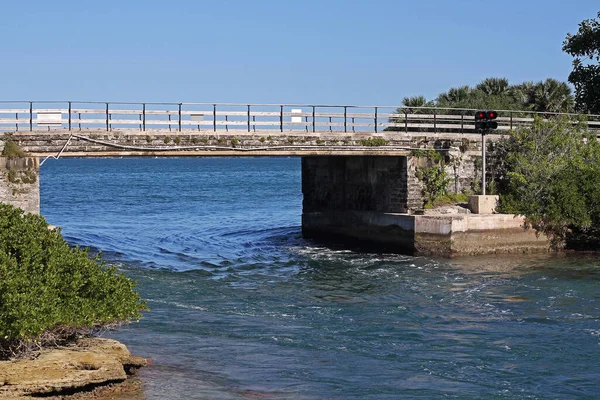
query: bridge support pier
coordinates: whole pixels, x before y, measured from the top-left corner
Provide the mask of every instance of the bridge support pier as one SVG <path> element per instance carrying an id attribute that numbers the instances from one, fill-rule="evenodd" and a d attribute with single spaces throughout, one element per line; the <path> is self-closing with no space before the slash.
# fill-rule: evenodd
<path id="1" fill-rule="evenodd" d="M 406 213 L 418 203 L 422 201 L 420 193 L 421 188 L 414 175 L 414 168 L 411 168 L 412 158 L 405 156 L 311 156 L 302 158 L 302 181 L 303 203 L 302 228 L 304 237 L 323 239 L 339 238 L 359 244 L 391 247 L 394 251 L 412 253 L 414 246 L 412 220 L 408 219 L 403 223 L 386 221 L 392 216 Z"/>
<path id="2" fill-rule="evenodd" d="M 29 213 L 40 214 L 40 195 L 39 172 L 39 159 L 36 157 L 0 157 L 0 202 L 12 205 L 20 208 Z"/>

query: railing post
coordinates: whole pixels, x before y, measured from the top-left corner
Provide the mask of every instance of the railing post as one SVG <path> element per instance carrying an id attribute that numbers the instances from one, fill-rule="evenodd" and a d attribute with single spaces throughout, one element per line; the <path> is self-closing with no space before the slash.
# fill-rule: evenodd
<path id="1" fill-rule="evenodd" d="M 347 106 L 344 106 L 344 132 L 347 133 Z"/>
<path id="2" fill-rule="evenodd" d="M 283 105 L 280 105 L 280 131 L 283 132 Z"/>
<path id="3" fill-rule="evenodd" d="M 142 116 L 142 130 L 145 131 L 146 129 L 146 105 L 147 104 L 143 103 Z"/>
<path id="4" fill-rule="evenodd" d="M 178 106 L 178 129 L 180 133 L 182 130 L 182 103 L 179 103 Z"/>
<path id="5" fill-rule="evenodd" d="M 33 102 L 30 101 L 29 104 L 30 105 L 29 110 L 29 119 L 30 131 L 33 131 Z"/>
<path id="6" fill-rule="evenodd" d="M 513 114 L 511 110 L 510 115 L 510 130 L 514 129 L 513 128 Z"/>
<path id="7" fill-rule="evenodd" d="M 434 124 L 434 133 L 437 133 L 437 110 L 438 109 L 434 108 L 433 120 Z"/>
<path id="8" fill-rule="evenodd" d="M 109 120 L 109 104 L 107 101 L 106 106 L 106 130 L 109 131 L 110 131 Z"/>
<path id="9" fill-rule="evenodd" d="M 247 124 L 248 132 L 251 132 L 251 128 L 250 111 L 250 105 L 248 105 L 247 108 Z"/>
<path id="10" fill-rule="evenodd" d="M 315 107 L 313 104 L 312 109 L 312 131 L 313 133 L 316 132 L 316 127 L 315 114 Z"/>
<path id="11" fill-rule="evenodd" d="M 217 130 L 217 110 L 216 112 L 217 105 L 215 104 L 213 104 L 213 131 L 216 132 Z"/>
<path id="12" fill-rule="evenodd" d="M 464 112 L 465 111 L 461 112 L 461 134 L 464 134 Z"/>
<path id="13" fill-rule="evenodd" d="M 72 119 L 71 115 L 72 107 L 72 103 L 70 100 L 68 103 L 68 128 L 70 132 L 72 129 Z"/>
<path id="14" fill-rule="evenodd" d="M 405 117 L 404 119 L 405 125 L 405 133 L 408 133 L 408 113 L 406 107 L 404 110 Z"/>
<path id="15" fill-rule="evenodd" d="M 378 107 L 375 107 L 374 118 L 374 130 L 376 134 L 378 131 Z"/>

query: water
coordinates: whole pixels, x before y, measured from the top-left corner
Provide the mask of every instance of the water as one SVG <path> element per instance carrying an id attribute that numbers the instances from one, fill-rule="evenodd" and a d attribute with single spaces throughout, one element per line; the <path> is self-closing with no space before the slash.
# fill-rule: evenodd
<path id="1" fill-rule="evenodd" d="M 152 364 L 141 372 L 147 399 L 448 399 L 503 399 L 600 398 L 600 259 L 595 256 L 478 257 L 450 261 L 385 254 L 369 254 L 323 247 L 301 238 L 300 160 L 295 158 L 192 159 L 68 159 L 46 162 L 41 170 L 42 212 L 50 223 L 61 226 L 68 242 L 101 250 L 106 258 L 139 283 L 138 288 L 152 310 L 141 320 L 112 335 L 126 343 L 135 354 L 151 358 Z"/>

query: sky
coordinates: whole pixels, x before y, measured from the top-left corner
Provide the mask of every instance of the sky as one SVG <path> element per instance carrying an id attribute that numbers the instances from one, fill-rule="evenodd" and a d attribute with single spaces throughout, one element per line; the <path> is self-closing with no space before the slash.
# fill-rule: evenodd
<path id="1" fill-rule="evenodd" d="M 52 100 L 148 102 L 266 103 L 275 104 L 398 105 L 405 96 L 424 95 L 430 100 L 451 87 L 476 84 L 486 77 L 506 77 L 512 83 L 552 78 L 567 81 L 573 59 L 560 49 L 567 32 L 575 33 L 581 20 L 595 17 L 600 9 L 599 0 L 507 0 L 503 1 L 437 0 L 319 0 L 161 0 L 112 0 L 94 1 L 0 0 L 1 24 L 0 100 Z"/>

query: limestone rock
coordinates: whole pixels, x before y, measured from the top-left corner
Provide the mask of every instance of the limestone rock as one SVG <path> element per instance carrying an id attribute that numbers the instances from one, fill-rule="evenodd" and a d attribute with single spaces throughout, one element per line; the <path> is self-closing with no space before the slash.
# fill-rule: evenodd
<path id="1" fill-rule="evenodd" d="M 45 350 L 35 360 L 6 361 L 0 363 L 0 399 L 45 394 L 57 394 L 67 391 L 71 393 L 91 387 L 123 381 L 127 379 L 127 373 L 132 369 L 138 368 L 147 364 L 144 359 L 132 356 L 126 347 L 117 341 L 109 339 L 91 338 L 80 340 L 75 346 Z"/>

